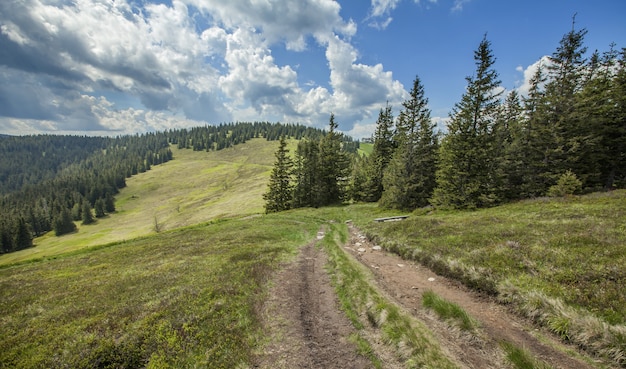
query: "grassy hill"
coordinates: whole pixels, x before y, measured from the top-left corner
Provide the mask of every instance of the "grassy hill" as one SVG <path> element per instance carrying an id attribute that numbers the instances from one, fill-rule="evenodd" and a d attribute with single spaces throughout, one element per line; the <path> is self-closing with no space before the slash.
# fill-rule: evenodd
<path id="1" fill-rule="evenodd" d="M 100 220 L 95 224 L 83 226 L 78 222 L 79 232 L 55 238 L 53 232 L 34 240 L 35 247 L 10 254 L 0 255 L 0 265 L 56 255 L 77 249 L 130 239 L 155 233 L 157 227 L 162 231 L 209 221 L 215 219 L 249 215 L 264 212 L 262 195 L 265 191 L 278 143 L 254 138 L 245 144 L 218 151 L 208 152 L 172 148 L 174 160 L 154 167 L 149 171 L 127 179 L 127 185 L 116 197 L 116 213 Z"/>
<path id="2" fill-rule="evenodd" d="M 335 230 L 338 255 L 346 233 L 344 221 L 350 219 L 385 248 L 492 295 L 571 342 L 623 365 L 626 352 L 626 298 L 624 294 L 626 255 L 626 190 L 560 199 L 538 199 L 472 212 L 417 210 L 404 222 L 373 223 L 375 217 L 398 214 L 370 204 L 321 209 L 304 209 L 271 215 L 249 216 L 262 213 L 264 192 L 278 142 L 254 141 L 215 153 L 174 150 L 175 160 L 129 179 L 126 187 L 117 197 L 117 213 L 64 237 L 46 236 L 36 240 L 36 247 L 0 257 L 0 367 L 89 367 L 89 363 L 118 368 L 123 363 L 154 367 L 246 367 L 255 346 L 263 342 L 257 307 L 264 298 L 265 283 L 282 261 L 290 260 L 301 246 L 313 239 L 322 223 Z"/>

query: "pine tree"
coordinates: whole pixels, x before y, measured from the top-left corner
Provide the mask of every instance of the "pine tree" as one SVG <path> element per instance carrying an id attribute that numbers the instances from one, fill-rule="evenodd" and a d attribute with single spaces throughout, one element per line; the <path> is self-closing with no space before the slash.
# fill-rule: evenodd
<path id="1" fill-rule="evenodd" d="M 320 206 L 321 183 L 319 174 L 320 162 L 320 146 L 319 141 L 304 139 L 299 142 L 296 153 L 296 159 L 294 164 L 295 184 L 293 199 L 293 207 L 305 207 L 309 206 L 316 207 Z"/>
<path id="2" fill-rule="evenodd" d="M 403 109 L 397 119 L 395 141 L 398 146 L 395 150 L 383 176 L 383 185 L 384 189 L 380 201 L 382 206 L 391 207 L 410 210 L 427 205 L 435 187 L 435 175 L 438 153 L 438 138 L 434 131 L 435 125 L 431 122 L 430 111 L 427 106 L 428 100 L 425 96 L 424 89 L 418 76 L 415 77 L 410 94 L 410 98 L 403 103 Z"/>
<path id="3" fill-rule="evenodd" d="M 451 114 L 447 135 L 443 139 L 440 150 L 440 162 L 436 175 L 437 187 L 434 192 L 432 203 L 437 206 L 457 208 L 471 208 L 488 206 L 497 202 L 497 188 L 492 187 L 497 181 L 497 163 L 494 159 L 495 136 L 493 132 L 499 108 L 501 91 L 497 73 L 493 68 L 495 60 L 490 47 L 490 43 L 485 36 L 474 54 L 474 58 L 477 68 L 474 76 L 467 77 L 468 86 L 460 102 L 456 104 Z"/>
<path id="4" fill-rule="evenodd" d="M 55 235 L 58 236 L 76 231 L 76 225 L 73 223 L 70 212 L 67 208 L 63 208 L 57 217 L 54 222 L 54 227 Z"/>
<path id="5" fill-rule="evenodd" d="M 101 218 L 105 216 L 105 203 L 104 199 L 100 198 L 98 198 L 95 203 L 94 206 L 94 210 L 96 218 Z"/>
<path id="6" fill-rule="evenodd" d="M 319 179 L 320 189 L 319 194 L 320 198 L 319 205 L 322 206 L 340 203 L 345 200 L 348 179 L 348 174 L 350 162 L 348 157 L 342 149 L 342 141 L 341 134 L 337 132 L 338 125 L 335 121 L 334 114 L 331 113 L 329 123 L 329 130 L 320 142 L 319 170 Z"/>
<path id="7" fill-rule="evenodd" d="M 15 250 L 20 250 L 32 247 L 33 246 L 32 239 L 32 235 L 28 227 L 27 222 L 23 218 L 19 218 L 17 224 L 17 228 L 15 232 L 15 242 L 14 244 Z"/>
<path id="8" fill-rule="evenodd" d="M 268 185 L 268 190 L 263 196 L 265 203 L 265 209 L 266 213 L 276 212 L 290 209 L 292 205 L 293 195 L 292 172 L 293 163 L 289 155 L 289 151 L 287 148 L 287 143 L 284 135 L 280 137 L 279 147 L 275 154 L 276 160 L 270 177 L 270 181 Z"/>
<path id="9" fill-rule="evenodd" d="M 581 91 L 576 94 L 576 113 L 578 132 L 584 139 L 584 144 L 579 147 L 579 159 L 573 167 L 587 190 L 612 189 L 616 178 L 625 176 L 623 163 L 625 158 L 624 147 L 626 132 L 624 124 L 625 80 L 624 63 L 619 61 L 613 44 L 610 50 L 601 57 L 595 52 L 588 66 L 585 81 Z M 620 108 L 622 113 L 620 118 Z"/>
<path id="10" fill-rule="evenodd" d="M 84 201 L 83 203 L 81 212 L 82 216 L 82 224 L 86 225 L 91 224 L 95 222 L 95 220 L 93 216 L 91 208 L 88 201 Z"/>
<path id="11" fill-rule="evenodd" d="M 105 211 L 108 213 L 114 213 L 116 210 L 115 205 L 115 201 L 113 196 L 109 193 L 107 193 L 105 197 Z"/>
<path id="12" fill-rule="evenodd" d="M 362 162 L 365 167 L 364 174 L 367 178 L 363 186 L 363 196 L 362 200 L 370 202 L 377 202 L 382 195 L 383 189 L 383 177 L 385 170 L 391 159 L 395 148 L 395 144 L 393 138 L 393 115 L 391 106 L 388 103 L 385 108 L 380 110 L 376 125 L 376 130 L 373 139 L 373 147 L 372 152 L 368 158 Z"/>
<path id="13" fill-rule="evenodd" d="M 587 32 L 585 29 L 575 30 L 573 22 L 571 31 L 564 35 L 556 51 L 550 57 L 550 63 L 547 68 L 549 78 L 545 88 L 545 103 L 542 107 L 543 111 L 543 136 L 544 146 L 540 148 L 544 154 L 543 161 L 545 168 L 543 175 L 546 180 L 544 191 L 550 186 L 555 184 L 559 177 L 567 171 L 575 168 L 583 153 L 579 150 L 584 143 L 585 138 L 576 123 L 576 95 L 582 87 L 586 47 L 584 47 L 584 38 Z"/>

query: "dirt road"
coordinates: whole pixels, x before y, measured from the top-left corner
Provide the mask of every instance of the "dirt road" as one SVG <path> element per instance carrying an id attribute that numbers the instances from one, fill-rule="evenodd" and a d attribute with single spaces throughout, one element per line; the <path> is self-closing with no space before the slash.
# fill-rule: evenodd
<path id="1" fill-rule="evenodd" d="M 463 287 L 459 283 L 437 275 L 425 267 L 403 260 L 397 256 L 375 248 L 354 226 L 350 225 L 350 238 L 344 249 L 374 273 L 376 287 L 405 310 L 425 323 L 456 363 L 465 368 L 510 368 L 499 343 L 505 341 L 527 350 L 535 357 L 556 368 L 594 368 L 584 361 L 573 358 L 564 352 L 573 348 L 567 347 L 545 332 L 540 332 L 529 323 L 513 315 L 504 307 Z M 366 359 L 358 355 L 355 346 L 348 338 L 354 329 L 341 311 L 328 276 L 324 269 L 326 255 L 314 242 L 302 248 L 297 260 L 282 270 L 277 276 L 271 289 L 269 299 L 263 309 L 266 332 L 270 332 L 269 343 L 258 356 L 257 368 L 368 368 L 373 367 Z M 440 320 L 422 306 L 421 299 L 422 293 L 430 289 L 440 296 L 459 305 L 479 322 L 479 329 L 473 333 L 468 333 Z M 397 368 L 399 363 L 384 363 L 384 368 Z M 323 238 L 323 232 L 319 232 L 318 239 Z"/>

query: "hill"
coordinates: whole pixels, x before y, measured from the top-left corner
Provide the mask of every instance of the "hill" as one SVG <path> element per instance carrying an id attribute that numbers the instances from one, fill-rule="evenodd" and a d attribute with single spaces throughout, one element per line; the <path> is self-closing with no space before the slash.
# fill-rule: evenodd
<path id="1" fill-rule="evenodd" d="M 55 238 L 53 233 L 34 239 L 34 247 L 9 254 L 0 255 L 0 265 L 56 255 L 81 248 L 130 239 L 161 231 L 192 225 L 217 219 L 263 213 L 263 195 L 267 188 L 267 180 L 273 163 L 277 142 L 263 139 L 252 139 L 246 143 L 218 151 L 196 151 L 171 147 L 175 160 L 153 167 L 148 171 L 127 179 L 126 186 L 116 196 L 116 213 L 100 219 L 94 225 L 80 225 L 77 221 L 78 232 Z"/>

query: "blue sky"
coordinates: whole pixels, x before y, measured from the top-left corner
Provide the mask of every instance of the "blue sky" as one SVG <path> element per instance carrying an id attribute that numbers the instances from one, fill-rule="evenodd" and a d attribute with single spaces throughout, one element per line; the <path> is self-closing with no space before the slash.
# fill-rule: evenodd
<path id="1" fill-rule="evenodd" d="M 503 89 L 525 92 L 525 82 L 540 60 L 555 51 L 562 36 L 572 28 L 572 16 L 576 14 L 576 27 L 589 30 L 584 42 L 589 50 L 607 51 L 613 41 L 619 50 L 626 45 L 626 1 L 620 0 L 529 0 L 525 1 L 501 0 L 228 0 L 16 0 L 0 2 L 0 134 L 56 133 L 114 135 L 237 121 L 275 121 L 299 123 L 325 128 L 332 111 L 342 130 L 358 138 L 371 136 L 379 109 L 388 101 L 398 111 L 416 75 L 422 80 L 434 119 L 441 127 L 464 91 L 467 76 L 474 72 L 473 52 L 485 34 L 491 43 Z"/>

